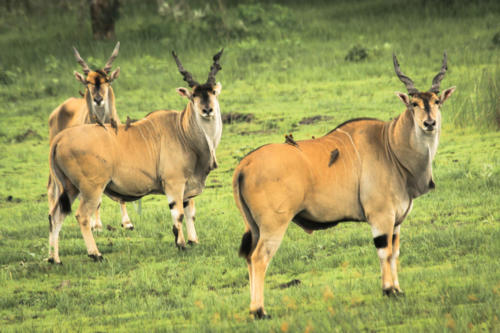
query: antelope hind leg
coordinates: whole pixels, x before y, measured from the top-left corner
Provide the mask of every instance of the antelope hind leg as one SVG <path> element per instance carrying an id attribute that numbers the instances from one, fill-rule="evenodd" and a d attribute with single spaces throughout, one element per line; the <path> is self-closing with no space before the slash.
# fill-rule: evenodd
<path id="1" fill-rule="evenodd" d="M 81 231 L 87 248 L 88 256 L 96 261 L 102 261 L 103 259 L 102 255 L 99 251 L 96 244 L 91 230 L 90 223 L 90 217 L 96 210 L 99 204 L 100 200 L 100 195 L 85 195 L 82 193 L 80 200 L 80 204 L 76 213 L 76 218 L 80 226 Z"/>
<path id="2" fill-rule="evenodd" d="M 62 264 L 62 263 L 59 257 L 59 248 L 58 244 L 59 240 L 59 233 L 62 227 L 62 224 L 66 216 L 70 214 L 71 205 L 77 197 L 78 193 L 76 188 L 70 184 L 67 184 L 68 190 L 65 192 L 69 201 L 69 207 L 64 207 L 64 203 L 59 202 L 59 198 L 55 198 L 57 190 L 49 185 L 48 198 L 49 196 L 49 202 L 53 203 L 49 215 L 49 253 L 48 262 L 53 263 Z M 55 186 L 53 181 L 51 185 Z"/>
<path id="3" fill-rule="evenodd" d="M 269 318 L 270 316 L 266 312 L 264 308 L 264 293 L 265 275 L 269 264 L 272 258 L 278 249 L 281 243 L 289 223 L 289 221 L 284 222 L 279 220 L 279 215 L 270 219 L 261 219 L 268 222 L 259 225 L 260 235 L 255 249 L 251 255 L 248 266 L 250 271 L 250 287 L 251 297 L 250 312 L 258 319 Z"/>

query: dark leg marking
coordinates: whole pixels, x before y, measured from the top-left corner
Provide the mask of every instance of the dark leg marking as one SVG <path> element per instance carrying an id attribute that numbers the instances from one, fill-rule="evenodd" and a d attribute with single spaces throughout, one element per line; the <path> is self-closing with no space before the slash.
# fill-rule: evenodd
<path id="1" fill-rule="evenodd" d="M 49 232 L 52 232 L 52 225 L 51 216 L 49 213 L 48 217 L 49 223 Z"/>
<path id="2" fill-rule="evenodd" d="M 392 244 L 394 245 L 397 235 L 398 234 L 393 234 L 392 239 Z"/>
<path id="3" fill-rule="evenodd" d="M 429 184 L 429 188 L 431 189 L 435 189 L 435 184 L 432 178 L 431 177 Z"/>
<path id="4" fill-rule="evenodd" d="M 189 202 L 190 201 L 184 201 L 183 203 L 183 207 L 186 208 L 188 206 Z"/>
<path id="5" fill-rule="evenodd" d="M 173 202 L 169 203 L 169 208 L 171 211 L 174 207 L 176 203 L 175 202 L 174 200 Z"/>
<path id="6" fill-rule="evenodd" d="M 382 248 L 383 248 L 387 247 L 388 243 L 388 236 L 387 234 L 383 234 L 383 235 L 378 236 L 373 239 L 374 241 L 375 246 L 377 249 Z"/>
<path id="7" fill-rule="evenodd" d="M 330 168 L 332 164 L 337 160 L 339 153 L 338 149 L 336 149 L 331 152 L 330 160 L 328 165 Z"/>
<path id="8" fill-rule="evenodd" d="M 182 222 L 184 218 L 184 214 L 180 214 L 178 218 L 178 222 L 181 223 L 182 223 Z"/>

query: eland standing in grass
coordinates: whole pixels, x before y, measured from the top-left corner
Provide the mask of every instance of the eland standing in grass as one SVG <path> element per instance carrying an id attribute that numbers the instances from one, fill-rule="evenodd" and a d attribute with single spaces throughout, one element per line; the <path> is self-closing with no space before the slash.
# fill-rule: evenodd
<path id="1" fill-rule="evenodd" d="M 90 216 L 97 208 L 103 193 L 128 201 L 137 200 L 148 194 L 165 194 L 172 214 L 175 243 L 180 248 L 185 248 L 186 243 L 182 229 L 182 220 L 186 217 L 188 243 L 198 243 L 194 224 L 195 218 L 195 207 L 193 198 L 200 194 L 204 188 L 207 174 L 217 166 L 215 151 L 220 141 L 222 130 L 222 124 L 218 98 L 221 91 L 221 85 L 215 81 L 215 76 L 221 68 L 219 61 L 222 54 L 222 50 L 213 57 L 213 62 L 206 83 L 200 84 L 194 80 L 191 74 L 185 70 L 174 52 L 172 53 L 179 70 L 191 89 L 178 88 L 177 92 L 188 99 L 187 107 L 183 111 L 163 110 L 153 112 L 137 122 L 119 125 L 115 128 L 109 125 L 85 125 L 68 129 L 54 138 L 49 157 L 51 174 L 56 184 L 55 191 L 48 192 L 54 205 L 50 209 L 49 262 L 60 263 L 58 248 L 58 236 L 64 219 L 71 210 L 71 205 L 79 194 L 80 202 L 76 215 L 90 257 L 96 260 L 102 260 L 102 256 L 97 247 L 90 228 Z"/>
<path id="2" fill-rule="evenodd" d="M 264 279 L 269 263 L 279 247 L 290 222 L 293 221 L 309 233 L 334 226 L 343 221 L 365 221 L 370 224 L 374 242 L 380 262 L 383 295 L 399 295 L 402 291 L 397 276 L 397 259 L 399 255 L 401 224 L 412 208 L 413 200 L 433 188 L 432 163 L 438 144 L 441 126 L 440 107 L 454 91 L 454 87 L 445 90 L 440 94 L 440 83 L 447 69 L 446 52 L 440 72 L 434 77 L 430 91 L 418 92 L 410 78 L 401 73 L 397 59 L 393 57 L 396 74 L 406 86 L 408 94 L 396 93 L 407 109 L 395 119 L 388 122 L 366 118 L 347 121 L 321 138 L 296 142 L 292 140 L 287 143 L 266 145 L 247 155 L 236 168 L 233 179 L 233 192 L 236 203 L 244 219 L 246 229 L 241 242 L 240 253 L 247 261 L 249 273 L 251 299 L 250 310 L 258 319 L 267 316 L 264 306 Z"/>
<path id="3" fill-rule="evenodd" d="M 49 142 L 51 144 L 57 134 L 66 128 L 88 124 L 97 123 L 101 125 L 107 123 L 116 125 L 120 124 L 115 105 L 115 96 L 111 84 L 114 80 L 118 78 L 120 71 L 119 67 L 111 73 L 113 60 L 118 56 L 120 42 L 118 42 L 115 47 L 110 57 L 103 68 L 99 70 L 92 70 L 82 58 L 76 48 L 74 48 L 74 54 L 77 61 L 81 66 L 84 74 L 74 72 L 75 78 L 85 86 L 85 91 L 82 98 L 69 98 L 55 109 L 51 114 L 49 118 Z M 131 222 L 124 202 L 120 200 L 122 219 L 122 226 L 127 229 L 133 229 L 133 225 Z M 100 218 L 99 205 L 91 222 L 91 227 L 97 229 L 102 229 L 102 223 Z M 53 184 L 50 175 L 48 185 L 49 191 L 54 191 Z M 52 202 L 49 194 L 49 209 L 53 206 L 54 202 Z"/>

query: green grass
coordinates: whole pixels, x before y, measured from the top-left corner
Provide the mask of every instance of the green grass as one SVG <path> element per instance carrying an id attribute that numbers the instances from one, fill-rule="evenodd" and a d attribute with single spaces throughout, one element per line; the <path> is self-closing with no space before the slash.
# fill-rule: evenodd
<path id="1" fill-rule="evenodd" d="M 120 230 L 119 206 L 105 197 L 102 212 L 103 223 L 117 228 L 96 234 L 97 245 L 107 260 L 97 265 L 87 258 L 83 240 L 73 214 L 67 218 L 61 232 L 60 253 L 64 266 L 52 266 L 44 261 L 48 253 L 48 234 L 46 184 L 48 173 L 48 115 L 61 101 L 83 89 L 71 73 L 79 69 L 70 50 L 74 44 L 87 61 L 102 67 L 116 42 L 92 42 L 88 18 L 79 13 L 77 4 L 65 11 L 53 4 L 27 15 L 21 10 L 0 13 L 0 237 L 0 331 L 277 331 L 500 331 L 500 135 L 498 124 L 500 47 L 491 41 L 500 28 L 499 3 L 448 1 L 438 4 L 414 0 L 405 7 L 396 1 L 373 1 L 270 5 L 249 4 L 237 6 L 227 2 L 223 14 L 208 10 L 204 19 L 188 20 L 189 14 L 178 21 L 158 15 L 154 3 L 129 2 L 124 7 L 116 28 L 122 46 L 115 64 L 123 70 L 114 84 L 120 118 L 140 118 L 158 108 L 182 109 L 186 103 L 173 90 L 184 84 L 169 51 L 175 49 L 188 70 L 202 81 L 208 72 L 211 56 L 221 47 L 225 47 L 219 79 L 223 86 L 220 101 L 222 112 L 254 113 L 254 122 L 226 125 L 217 154 L 220 167 L 208 176 L 206 191 L 197 199 L 197 229 L 201 244 L 181 253 L 175 248 L 168 205 L 162 196 L 145 197 L 141 216 L 128 204 L 135 231 Z M 428 89 L 440 66 L 443 49 L 448 52 L 449 69 L 441 88 L 457 85 L 457 90 L 443 108 L 443 133 L 434 165 L 435 190 L 417 200 L 402 228 L 400 281 L 407 297 L 389 300 L 381 296 L 378 261 L 368 224 L 348 223 L 309 236 L 292 224 L 269 268 L 266 283 L 266 306 L 273 319 L 255 322 L 248 313 L 249 291 L 246 263 L 236 256 L 244 225 L 232 199 L 231 174 L 240 158 L 260 144 L 284 141 L 283 134 L 292 132 L 297 140 L 322 135 L 348 118 L 366 116 L 389 120 L 403 111 L 403 105 L 392 92 L 405 90 L 393 72 L 391 52 L 396 51 L 404 73 L 412 77 L 420 90 Z M 368 58 L 360 63 L 343 60 L 354 45 L 367 49 Z M 317 115 L 332 117 L 310 125 L 299 125 L 300 119 Z M 283 290 L 279 285 L 298 278 L 302 284 Z M 30 129 L 36 134 L 17 140 Z M 191 8 L 205 8 L 193 1 Z"/>

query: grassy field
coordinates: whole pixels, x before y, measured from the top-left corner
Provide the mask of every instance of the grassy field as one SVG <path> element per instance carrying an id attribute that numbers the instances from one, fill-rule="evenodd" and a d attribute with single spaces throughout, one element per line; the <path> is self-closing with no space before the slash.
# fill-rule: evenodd
<path id="1" fill-rule="evenodd" d="M 84 4 L 35 6 L 30 14 L 20 7 L 0 15 L 0 331 L 142 331 L 324 332 L 329 331 L 500 331 L 500 4 L 495 1 L 412 1 L 404 5 L 398 1 L 346 1 L 271 5 L 252 2 L 209 7 L 195 2 L 175 15 L 167 10 L 159 13 L 156 2 L 123 2 L 116 28 L 122 47 L 114 65 L 122 68 L 114 86 L 120 118 L 139 118 L 156 109 L 183 109 L 185 102 L 173 89 L 185 85 L 169 52 L 175 48 L 186 68 L 203 81 L 209 69 L 211 56 L 221 47 L 225 47 L 218 78 L 223 87 L 220 99 L 222 113 L 253 114 L 252 121 L 226 124 L 217 154 L 220 167 L 208 176 L 206 191 L 197 199 L 197 228 L 200 244 L 181 253 L 174 245 L 169 209 L 164 196 L 144 197 L 140 216 L 131 204 L 127 205 L 136 230 L 129 232 L 121 229 L 119 206 L 105 197 L 102 212 L 104 231 L 96 235 L 97 244 L 106 259 L 101 264 L 90 261 L 74 215 L 67 218 L 61 232 L 60 253 L 64 266 L 47 264 L 48 238 L 46 185 L 48 173 L 48 115 L 57 105 L 83 88 L 71 74 L 79 69 L 70 50 L 74 44 L 89 63 L 102 67 L 116 42 L 93 42 Z M 400 281 L 407 297 L 394 299 L 381 297 L 379 264 L 368 224 L 346 223 L 310 236 L 292 224 L 267 273 L 266 306 L 273 319 L 255 322 L 248 312 L 249 296 L 247 267 L 237 253 L 244 226 L 232 199 L 231 178 L 235 165 L 248 151 L 267 142 L 283 142 L 283 134 L 292 132 L 297 140 L 323 135 L 346 119 L 365 116 L 389 120 L 405 110 L 393 91 L 405 91 L 392 68 L 392 51 L 398 54 L 403 72 L 411 76 L 422 91 L 430 88 L 432 77 L 439 71 L 443 51 L 447 50 L 449 70 L 440 87 L 457 86 L 457 91 L 444 106 L 442 138 L 434 164 L 435 190 L 415 201 L 413 211 L 402 226 Z M 281 286 L 296 278 L 302 283 L 286 289 Z"/>

